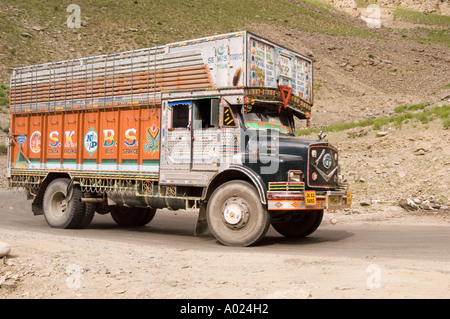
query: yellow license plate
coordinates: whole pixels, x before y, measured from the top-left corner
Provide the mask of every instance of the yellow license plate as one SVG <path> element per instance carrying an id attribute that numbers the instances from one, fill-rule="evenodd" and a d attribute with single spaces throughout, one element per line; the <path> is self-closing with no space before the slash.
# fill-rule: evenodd
<path id="1" fill-rule="evenodd" d="M 339 205 L 340 203 L 340 197 L 336 195 L 333 196 L 333 195 L 329 197 L 329 201 L 330 205 Z"/>
<path id="2" fill-rule="evenodd" d="M 305 191 L 305 205 L 310 206 L 315 206 L 316 204 L 316 195 L 315 191 Z"/>

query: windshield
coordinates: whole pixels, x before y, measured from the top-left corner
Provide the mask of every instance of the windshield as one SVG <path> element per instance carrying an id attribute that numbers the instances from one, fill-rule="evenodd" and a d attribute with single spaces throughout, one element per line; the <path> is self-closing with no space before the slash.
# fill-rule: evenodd
<path id="1" fill-rule="evenodd" d="M 288 134 L 294 134 L 293 123 L 293 119 L 292 114 L 288 113 L 282 106 L 280 111 L 279 105 L 261 104 L 254 104 L 251 108 L 247 107 L 246 113 L 242 115 L 245 127 L 248 129 L 261 130 L 268 130 L 275 129 L 281 133 Z"/>

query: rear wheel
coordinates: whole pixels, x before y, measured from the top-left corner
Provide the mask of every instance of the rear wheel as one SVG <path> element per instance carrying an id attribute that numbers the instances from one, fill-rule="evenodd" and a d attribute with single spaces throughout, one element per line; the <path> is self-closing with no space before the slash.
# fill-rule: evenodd
<path id="1" fill-rule="evenodd" d="M 222 185 L 213 192 L 208 202 L 206 214 L 209 228 L 214 236 L 222 243 L 229 246 L 249 246 L 258 242 L 266 233 L 270 224 L 270 216 L 261 202 L 257 191 L 250 183 L 243 181 L 230 181 Z"/>
<path id="2" fill-rule="evenodd" d="M 143 207 L 137 207 L 115 206 L 110 207 L 111 215 L 114 221 L 120 226 L 126 227 L 130 227 L 143 226 L 147 224 L 155 217 L 156 209 L 147 208 Z"/>
<path id="3" fill-rule="evenodd" d="M 298 238 L 307 236 L 314 232 L 319 226 L 323 218 L 323 210 L 308 210 L 292 216 L 287 221 L 272 223 L 273 228 L 282 235 L 286 237 L 296 237 Z"/>
<path id="4" fill-rule="evenodd" d="M 44 194 L 43 201 L 44 216 L 50 227 L 57 228 L 77 228 L 84 216 L 86 207 L 81 200 L 83 194 L 77 185 L 71 186 L 72 194 L 68 194 L 68 190 L 71 180 L 66 178 L 59 178 L 52 181 L 48 186 Z"/>
<path id="5" fill-rule="evenodd" d="M 93 203 L 84 203 L 85 208 L 83 216 L 80 221 L 76 228 L 81 229 L 86 228 L 91 222 L 92 221 L 95 214 L 95 204 Z M 93 197 L 93 194 L 89 192 L 85 193 L 84 192 L 84 197 L 89 198 Z"/>

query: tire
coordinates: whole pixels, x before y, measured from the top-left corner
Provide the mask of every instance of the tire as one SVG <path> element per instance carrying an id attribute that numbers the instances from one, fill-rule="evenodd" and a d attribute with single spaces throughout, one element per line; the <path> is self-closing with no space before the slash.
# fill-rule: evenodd
<path id="1" fill-rule="evenodd" d="M 93 203 L 83 203 L 85 207 L 84 212 L 84 214 L 79 223 L 76 227 L 78 229 L 83 229 L 87 227 L 91 222 L 92 221 L 95 214 L 95 204 Z M 92 193 L 87 192 L 89 193 L 84 193 L 84 197 L 88 198 L 92 197 Z"/>
<path id="2" fill-rule="evenodd" d="M 132 227 L 143 226 L 147 224 L 155 217 L 156 209 L 147 208 L 139 207 L 113 206 L 110 209 L 113 220 L 120 226 L 125 227 Z"/>
<path id="3" fill-rule="evenodd" d="M 78 226 L 85 215 L 85 206 L 81 199 L 84 195 L 76 185 L 72 187 L 72 195 L 68 201 L 66 201 L 67 191 L 71 180 L 66 178 L 59 178 L 52 181 L 48 186 L 44 193 L 43 202 L 44 216 L 49 226 L 53 228 L 73 229 Z"/>
<path id="4" fill-rule="evenodd" d="M 266 233 L 270 224 L 270 216 L 260 200 L 258 193 L 251 183 L 243 181 L 237 180 L 227 182 L 217 188 L 208 200 L 206 215 L 209 228 L 211 232 L 220 243 L 229 246 L 248 246 L 256 244 Z"/>
<path id="5" fill-rule="evenodd" d="M 289 221 L 276 223 L 272 223 L 273 228 L 282 235 L 286 237 L 299 238 L 305 237 L 309 235 L 315 231 L 319 226 L 323 218 L 323 210 L 308 210 L 296 215 L 292 216 Z"/>

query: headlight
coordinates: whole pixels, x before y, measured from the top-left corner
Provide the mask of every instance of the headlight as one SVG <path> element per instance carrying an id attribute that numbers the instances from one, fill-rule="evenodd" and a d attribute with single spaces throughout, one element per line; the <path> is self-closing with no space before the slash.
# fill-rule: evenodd
<path id="1" fill-rule="evenodd" d="M 288 174 L 288 182 L 303 182 L 303 172 L 301 171 L 289 171 Z"/>

